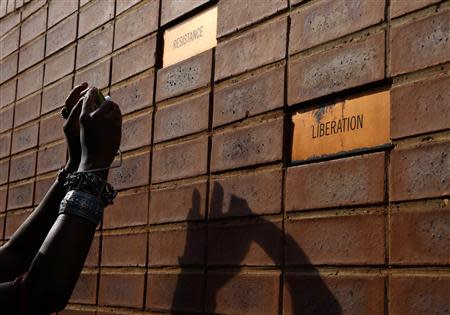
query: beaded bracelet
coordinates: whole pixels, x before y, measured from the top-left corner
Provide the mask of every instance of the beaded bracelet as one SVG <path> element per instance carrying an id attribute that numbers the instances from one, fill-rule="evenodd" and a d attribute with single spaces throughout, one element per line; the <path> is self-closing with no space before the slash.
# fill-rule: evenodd
<path id="1" fill-rule="evenodd" d="M 101 222 L 103 215 L 104 205 L 99 199 L 92 195 L 88 193 L 81 191 L 71 190 L 67 192 L 60 205 L 59 214 L 65 214 L 74 215 L 85 219 L 92 223 L 96 226 Z"/>
<path id="2" fill-rule="evenodd" d="M 106 206 L 113 203 L 113 199 L 116 197 L 117 193 L 111 185 L 101 178 L 93 173 L 89 172 L 77 172 L 67 175 L 66 180 L 64 187 L 69 191 L 73 190 L 82 191 L 90 194 L 96 197 Z"/>

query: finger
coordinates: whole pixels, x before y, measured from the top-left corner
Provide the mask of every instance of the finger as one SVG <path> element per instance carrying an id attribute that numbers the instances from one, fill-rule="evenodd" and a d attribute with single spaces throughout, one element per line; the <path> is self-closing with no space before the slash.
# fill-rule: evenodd
<path id="1" fill-rule="evenodd" d="M 80 116 L 82 108 L 83 101 L 81 98 L 73 108 L 69 115 L 68 120 L 69 123 L 75 120 L 78 120 Z"/>
<path id="2" fill-rule="evenodd" d="M 82 92 L 87 89 L 88 84 L 85 82 L 83 82 L 72 89 L 71 93 L 69 95 L 66 99 L 65 102 L 65 107 L 66 105 L 68 111 L 71 111 L 78 101 L 80 97 Z"/>
<path id="3" fill-rule="evenodd" d="M 95 100 L 98 92 L 98 88 L 92 87 L 87 92 L 83 99 L 82 109 L 81 112 L 80 119 L 83 120 L 88 120 L 88 118 L 91 118 L 91 113 L 93 113 L 96 109 Z"/>
<path id="4" fill-rule="evenodd" d="M 93 118 L 99 116 L 105 115 L 114 110 L 115 107 L 119 107 L 114 102 L 110 101 L 104 101 L 100 106 L 92 115 Z"/>

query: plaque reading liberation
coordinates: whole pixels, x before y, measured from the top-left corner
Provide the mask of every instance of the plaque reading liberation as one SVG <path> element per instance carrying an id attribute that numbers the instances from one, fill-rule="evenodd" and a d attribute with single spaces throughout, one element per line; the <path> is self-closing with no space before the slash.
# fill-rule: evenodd
<path id="1" fill-rule="evenodd" d="M 215 6 L 191 18 L 184 22 L 165 31 L 164 38 L 163 68 L 186 59 L 216 46 L 217 42 L 217 6 Z"/>
<path id="2" fill-rule="evenodd" d="M 367 95 L 353 98 L 324 107 L 315 110 L 299 113 L 293 116 L 294 130 L 292 152 L 292 161 L 299 161 L 314 158 L 318 158 L 343 152 L 359 149 L 375 147 L 390 143 L 389 135 L 390 135 L 390 91 L 382 91 Z"/>

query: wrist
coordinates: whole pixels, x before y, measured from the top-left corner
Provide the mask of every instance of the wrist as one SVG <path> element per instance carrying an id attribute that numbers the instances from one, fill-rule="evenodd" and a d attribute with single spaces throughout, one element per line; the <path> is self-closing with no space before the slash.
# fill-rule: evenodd
<path id="1" fill-rule="evenodd" d="M 71 158 L 70 157 L 66 164 L 64 168 L 67 172 L 72 173 L 77 171 L 79 167 L 79 161 L 80 160 L 76 161 Z"/>
<path id="2" fill-rule="evenodd" d="M 106 181 L 108 176 L 109 170 L 110 169 L 102 169 L 109 166 L 100 166 L 96 164 L 92 163 L 80 163 L 78 167 L 77 172 L 91 172 L 100 177 Z"/>

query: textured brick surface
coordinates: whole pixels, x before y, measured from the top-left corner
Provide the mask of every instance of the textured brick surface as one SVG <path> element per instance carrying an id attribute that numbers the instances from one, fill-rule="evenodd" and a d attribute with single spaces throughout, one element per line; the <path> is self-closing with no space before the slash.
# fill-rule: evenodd
<path id="1" fill-rule="evenodd" d="M 41 114 L 44 114 L 64 105 L 65 99 L 70 92 L 72 87 L 72 77 L 66 77 L 45 88 L 42 93 L 42 103 Z"/>
<path id="2" fill-rule="evenodd" d="M 67 150 L 66 143 L 62 142 L 64 143 L 57 144 L 50 146 L 45 147 L 39 150 L 38 154 L 37 167 L 37 174 L 39 174 L 51 171 L 56 170 L 65 165 Z"/>
<path id="3" fill-rule="evenodd" d="M 36 146 L 38 142 L 38 133 L 39 125 L 36 123 L 19 129 L 15 129 L 13 133 L 11 151 L 12 154 L 22 151 Z"/>
<path id="4" fill-rule="evenodd" d="M 102 253 L 102 266 L 141 266 L 145 265 L 146 258 L 147 234 L 129 234 L 127 235 L 113 235 L 103 236 Z"/>
<path id="5" fill-rule="evenodd" d="M 163 25 L 186 13 L 209 1 L 207 0 L 197 0 L 183 1 L 171 0 L 167 0 L 162 2 L 161 15 L 161 24 Z"/>
<path id="6" fill-rule="evenodd" d="M 0 58 L 2 59 L 18 49 L 19 45 L 19 40 L 20 30 L 21 29 L 17 28 L 7 34 L 1 39 L 0 44 Z"/>
<path id="7" fill-rule="evenodd" d="M 31 206 L 33 202 L 33 194 L 34 184 L 33 180 L 28 182 L 19 184 L 9 187 L 8 198 L 8 210 L 19 208 L 23 208 Z"/>
<path id="8" fill-rule="evenodd" d="M 144 185 L 147 185 L 149 182 L 149 153 L 142 153 L 142 154 L 131 156 L 133 157 L 124 158 L 123 161 L 122 167 L 113 169 L 110 172 L 109 176 L 109 180 L 113 186 L 117 189 L 121 189 Z"/>
<path id="9" fill-rule="evenodd" d="M 34 198 L 34 205 L 37 205 L 42 200 L 49 189 L 56 179 L 52 176 L 52 177 L 41 178 L 36 180 Z"/>
<path id="10" fill-rule="evenodd" d="M 95 86 L 100 89 L 106 88 L 108 86 L 109 82 L 110 65 L 111 59 L 107 59 L 102 61 L 101 61 L 81 70 L 76 72 L 75 77 L 74 85 L 82 84 L 80 83 L 85 82 L 89 82 L 90 85 Z"/>
<path id="11" fill-rule="evenodd" d="M 7 132 L 9 133 L 2 134 L 0 137 L 0 159 L 9 155 L 11 150 L 10 145 L 11 147 L 11 132 Z"/>
<path id="12" fill-rule="evenodd" d="M 43 119 L 42 119 L 40 123 L 39 142 L 40 145 L 48 143 L 57 140 L 64 139 L 64 135 L 63 128 L 64 120 L 59 113 L 56 113 Z"/>
<path id="13" fill-rule="evenodd" d="M 9 81 L 4 83 L 0 85 L 0 107 L 2 107 L 13 102 L 15 99 L 15 94 L 16 90 L 17 80 L 11 80 Z"/>
<path id="14" fill-rule="evenodd" d="M 151 111 L 149 114 L 148 112 L 143 114 L 129 119 L 125 121 L 123 121 L 122 130 L 121 146 L 120 147 L 123 152 L 133 149 L 145 146 L 150 145 L 151 141 L 151 128 L 152 120 Z"/>
<path id="15" fill-rule="evenodd" d="M 0 132 L 3 132 L 12 128 L 13 124 L 13 116 L 14 106 L 12 105 L 0 109 Z"/>
<path id="16" fill-rule="evenodd" d="M 18 54 L 16 51 L 15 53 L 14 53 L 10 55 L 0 62 L 0 83 L 2 83 L 12 78 L 17 74 Z"/>
<path id="17" fill-rule="evenodd" d="M 41 93 L 36 93 L 28 97 L 17 102 L 16 102 L 15 106 L 14 121 L 14 126 L 19 126 L 36 118 L 40 115 L 39 114 L 41 103 Z"/>
<path id="18" fill-rule="evenodd" d="M 148 191 L 139 191 L 134 193 L 125 195 L 119 194 L 112 205 L 105 211 L 103 224 L 105 229 L 111 228 L 126 227 L 138 225 L 143 225 L 147 223 L 148 209 Z"/>
<path id="19" fill-rule="evenodd" d="M 20 45 L 23 45 L 27 43 L 38 35 L 44 32 L 46 28 L 47 16 L 47 11 L 45 7 L 32 15 L 26 20 L 22 23 L 21 30 Z"/>
<path id="20" fill-rule="evenodd" d="M 397 17 L 404 14 L 424 7 L 431 4 L 439 2 L 439 0 L 418 0 L 412 1 L 396 0 L 392 0 L 391 2 L 390 11 L 391 17 Z"/>
<path id="21" fill-rule="evenodd" d="M 10 159 L 8 158 L 4 158 L 6 159 L 0 160 L 0 184 L 4 184 L 8 182 L 9 170 Z M 6 190 L 6 185 L 5 188 Z M 6 194 L 5 197 L 6 199 Z"/>
<path id="22" fill-rule="evenodd" d="M 76 67 L 79 68 L 85 66 L 90 63 L 108 54 L 112 51 L 113 39 L 113 33 L 114 31 L 112 22 L 103 26 L 80 40 L 79 39 L 78 45 L 76 61 Z"/>
<path id="23" fill-rule="evenodd" d="M 44 59 L 45 41 L 45 36 L 41 36 L 28 44 L 22 47 L 20 51 L 19 58 L 19 66 L 18 71 L 20 72 Z"/>
<path id="24" fill-rule="evenodd" d="M 48 13 L 48 27 L 50 27 L 62 20 L 66 18 L 67 16 L 76 11 L 77 11 L 78 7 L 78 3 L 76 1 L 68 0 L 53 0 L 49 2 Z"/>
<path id="25" fill-rule="evenodd" d="M 100 279 L 99 304 L 101 305 L 130 307 L 139 308 L 143 306 L 144 284 L 144 273 L 126 274 L 101 274 Z"/>
<path id="26" fill-rule="evenodd" d="M 96 299 L 97 283 L 97 279 L 98 275 L 94 273 L 81 273 L 70 299 L 70 302 L 74 303 L 95 304 Z"/>
<path id="27" fill-rule="evenodd" d="M 30 214 L 29 210 L 24 212 L 22 211 L 17 213 L 9 213 L 6 217 L 6 221 L 5 225 L 4 234 L 5 238 L 10 238 L 13 234 L 19 227 L 27 218 Z"/>
<path id="28" fill-rule="evenodd" d="M 109 20 L 114 17 L 114 0 L 94 0 L 84 7 L 80 9 L 79 17 L 78 36 L 80 37 L 88 33 Z"/>
<path id="29" fill-rule="evenodd" d="M 47 31 L 46 54 L 47 56 L 55 52 L 64 47 L 75 40 L 76 36 L 77 26 L 77 15 L 75 14 L 69 17 L 59 24 Z M 70 9 L 70 4 L 66 6 Z M 71 2 L 70 0 L 66 2 Z"/>
<path id="30" fill-rule="evenodd" d="M 35 174 L 36 152 L 32 152 L 21 155 L 18 155 L 11 158 L 10 165 L 10 172 L 9 181 L 15 181 L 21 179 L 27 178 L 32 176 Z"/>
<path id="31" fill-rule="evenodd" d="M 72 72 L 75 64 L 75 48 L 76 47 L 72 46 L 59 53 L 49 58 L 45 66 L 44 85 L 47 85 L 55 81 Z"/>

